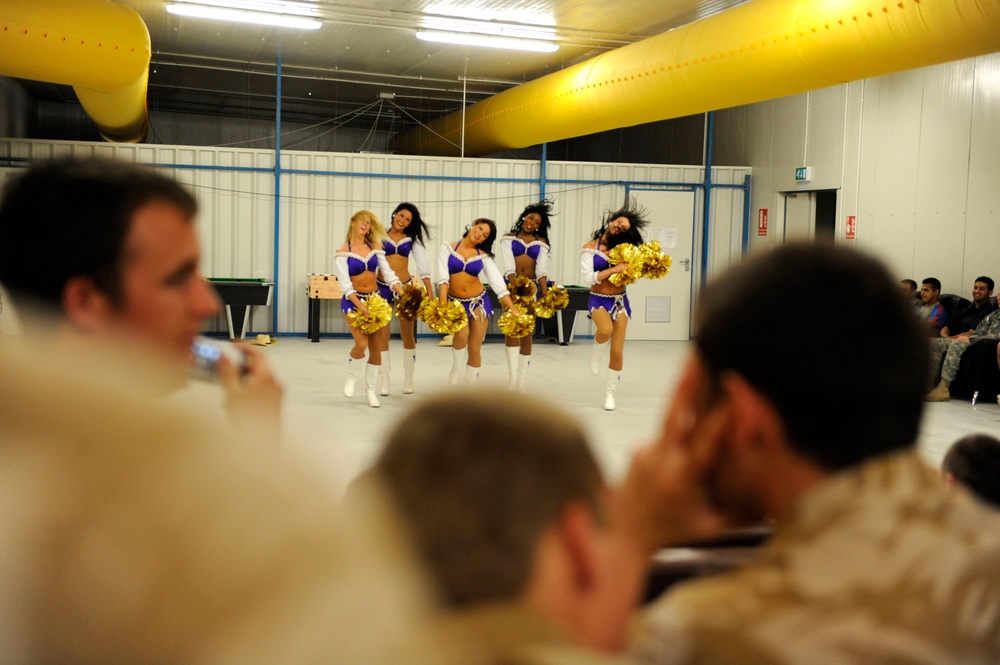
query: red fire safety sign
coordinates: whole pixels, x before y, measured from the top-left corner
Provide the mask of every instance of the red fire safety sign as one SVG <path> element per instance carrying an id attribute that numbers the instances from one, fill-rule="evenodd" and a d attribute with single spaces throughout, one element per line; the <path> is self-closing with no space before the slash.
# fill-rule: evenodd
<path id="1" fill-rule="evenodd" d="M 768 228 L 768 209 L 762 209 L 764 208 L 758 210 L 758 236 L 767 236 Z"/>
<path id="2" fill-rule="evenodd" d="M 845 234 L 845 238 L 851 240 L 856 239 L 856 216 L 852 215 L 846 217 Z"/>

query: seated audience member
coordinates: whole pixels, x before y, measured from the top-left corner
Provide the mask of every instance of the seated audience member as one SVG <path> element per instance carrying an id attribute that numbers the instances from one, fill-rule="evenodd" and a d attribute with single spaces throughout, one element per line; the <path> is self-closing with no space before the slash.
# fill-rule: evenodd
<path id="1" fill-rule="evenodd" d="M 981 321 L 971 333 L 948 338 L 942 337 L 935 338 L 930 341 L 931 377 L 931 385 L 940 377 L 935 386 L 926 396 L 927 401 L 937 402 L 950 400 L 950 387 L 958 372 L 962 356 L 973 341 L 991 339 L 1000 339 L 1000 310 L 994 310 Z"/>
<path id="2" fill-rule="evenodd" d="M 912 304 L 914 308 L 918 308 L 922 305 L 920 297 L 917 291 L 917 284 L 915 280 L 911 279 L 905 279 L 900 282 L 901 289 L 907 302 Z"/>
<path id="3" fill-rule="evenodd" d="M 166 392 L 186 385 L 193 341 L 205 319 L 219 311 L 219 298 L 199 272 L 200 249 L 194 222 L 198 204 L 181 184 L 146 167 L 106 159 L 66 158 L 38 162 L 8 182 L 0 202 L 0 280 L 21 314 L 41 311 L 48 316 L 25 316 L 25 337 L 74 344 L 80 340 L 136 350 L 144 371 L 158 360 L 160 372 L 149 372 L 149 390 Z M 244 375 L 226 359 L 219 363 L 219 375 L 226 392 L 227 406 L 235 421 L 247 421 L 248 429 L 276 439 L 282 391 L 262 350 L 243 346 L 249 364 Z"/>
<path id="4" fill-rule="evenodd" d="M 0 568 L 2 662 L 23 665 L 133 663 L 234 663 L 245 664 L 434 665 L 448 652 L 449 644 L 429 641 L 437 626 L 431 593 L 397 524 L 375 496 L 359 498 L 349 514 L 338 508 L 339 498 L 327 479 L 272 446 L 249 446 L 162 401 L 143 398 L 134 369 L 120 374 L 121 363 L 104 351 L 83 357 L 63 347 L 0 352 L 0 527 L 3 564 Z"/>
<path id="5" fill-rule="evenodd" d="M 954 337 L 971 334 L 983 319 L 989 314 L 996 309 L 995 302 L 991 300 L 994 288 L 994 281 L 989 277 L 981 276 L 976 278 L 972 292 L 972 301 L 967 304 L 960 305 L 949 317 L 948 325 L 943 326 L 940 331 L 940 337 Z"/>
<path id="6" fill-rule="evenodd" d="M 941 288 L 941 284 L 938 279 L 931 277 L 923 280 L 920 291 L 921 307 L 918 311 L 920 318 L 925 321 L 931 329 L 938 331 L 949 322 L 949 314 L 939 300 Z"/>
<path id="7" fill-rule="evenodd" d="M 675 586 L 645 611 L 632 643 L 632 654 L 648 663 L 863 663 L 867 664 L 1000 663 L 1000 515 L 974 502 L 957 500 L 915 451 L 927 368 L 926 335 L 884 267 L 861 252 L 830 246 L 789 244 L 746 261 L 708 285 L 699 302 L 694 351 L 684 370 L 658 440 L 637 452 L 618 497 L 638 561 L 660 546 L 710 536 L 730 524 L 774 518 L 774 534 L 752 562 L 736 571 Z M 832 320 L 825 300 L 798 298 L 817 284 L 835 284 L 849 294 Z M 862 343 L 851 343 L 857 321 L 870 321 L 872 334 Z M 812 333 L 772 344 L 775 330 L 806 329 Z"/>
<path id="8" fill-rule="evenodd" d="M 949 448 L 942 461 L 942 472 L 949 488 L 959 486 L 965 487 L 983 501 L 995 508 L 1000 508 L 1000 439 L 984 434 L 973 434 L 960 438 Z"/>
<path id="9" fill-rule="evenodd" d="M 596 652 L 623 647 L 628 618 L 639 597 L 646 562 L 632 562 L 636 569 L 627 572 L 629 562 L 618 557 L 618 541 L 611 532 L 607 489 L 579 424 L 553 407 L 516 393 L 492 392 L 446 393 L 423 403 L 400 420 L 369 476 L 382 482 L 411 529 L 418 548 L 438 584 L 460 630 L 477 635 L 502 663 L 597 663 L 610 661 Z"/>

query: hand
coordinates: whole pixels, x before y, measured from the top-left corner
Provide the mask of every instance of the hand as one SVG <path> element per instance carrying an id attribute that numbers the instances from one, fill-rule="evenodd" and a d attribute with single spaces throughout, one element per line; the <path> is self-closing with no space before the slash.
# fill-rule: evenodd
<path id="1" fill-rule="evenodd" d="M 359 302 L 356 309 L 359 315 L 365 317 L 369 317 L 369 310 L 367 306 L 364 302 Z"/>
<path id="2" fill-rule="evenodd" d="M 952 338 L 954 341 L 963 342 L 969 342 L 970 338 L 968 334 L 961 334 L 963 335 L 954 336 L 956 337 Z"/>
<path id="3" fill-rule="evenodd" d="M 277 443 L 280 435 L 280 411 L 283 394 L 283 389 L 273 372 L 264 350 L 241 343 L 240 348 L 246 359 L 246 369 L 242 374 L 227 357 L 223 356 L 218 363 L 218 376 L 226 394 L 226 408 L 233 424 L 243 432 L 270 442 Z"/>
<path id="4" fill-rule="evenodd" d="M 520 312 L 517 308 L 517 307 L 512 304 L 509 309 L 515 318 L 516 317 L 520 316 Z"/>
<path id="5" fill-rule="evenodd" d="M 666 418 L 660 440 L 636 452 L 626 478 L 618 493 L 634 541 L 641 551 L 651 554 L 660 547 L 705 539 L 715 535 L 731 525 L 731 521 L 712 501 L 706 490 L 716 467 L 728 424 L 728 414 L 724 408 L 717 407 L 706 413 L 698 414 L 696 399 L 700 392 L 700 365 L 692 359 L 685 372 Z"/>
<path id="6" fill-rule="evenodd" d="M 391 287 L 394 292 L 398 295 L 402 295 L 403 288 L 401 284 L 400 283 L 396 283 Z"/>

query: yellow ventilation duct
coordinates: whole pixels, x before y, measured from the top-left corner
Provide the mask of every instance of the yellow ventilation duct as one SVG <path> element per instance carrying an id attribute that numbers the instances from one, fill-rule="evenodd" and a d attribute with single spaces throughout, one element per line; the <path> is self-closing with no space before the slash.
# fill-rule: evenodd
<path id="1" fill-rule="evenodd" d="M 979 55 L 1000 50 L 1000 0 L 756 0 L 671 31 L 616 50 L 511 89 L 465 109 L 465 155 L 479 155 L 771 99 L 808 90 Z M 462 115 L 460 111 L 394 137 L 390 148 L 408 154 L 459 155 L 463 138 Z"/>
<path id="2" fill-rule="evenodd" d="M 137 142 L 144 140 L 147 130 L 146 92 L 151 51 L 149 34 L 143 21 L 134 11 L 107 0 L 4 0 L 0 6 L 0 74 L 25 79 L 72 85 L 84 109 L 93 120 L 104 138 L 110 141 Z"/>

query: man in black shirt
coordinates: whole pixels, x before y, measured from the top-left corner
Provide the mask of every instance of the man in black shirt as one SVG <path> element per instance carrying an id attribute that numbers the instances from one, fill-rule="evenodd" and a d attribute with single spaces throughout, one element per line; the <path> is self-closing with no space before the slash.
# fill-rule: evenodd
<path id="1" fill-rule="evenodd" d="M 996 308 L 996 303 L 991 298 L 994 288 L 994 280 L 985 276 L 976 277 L 972 292 L 972 302 L 958 307 L 952 312 L 948 325 L 941 327 L 940 337 L 953 337 L 970 334 L 985 317 Z"/>

